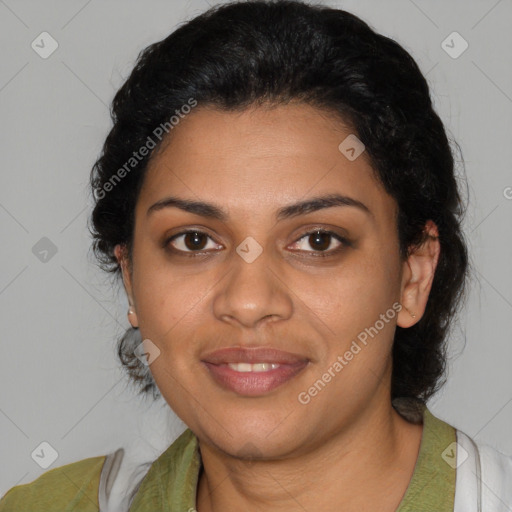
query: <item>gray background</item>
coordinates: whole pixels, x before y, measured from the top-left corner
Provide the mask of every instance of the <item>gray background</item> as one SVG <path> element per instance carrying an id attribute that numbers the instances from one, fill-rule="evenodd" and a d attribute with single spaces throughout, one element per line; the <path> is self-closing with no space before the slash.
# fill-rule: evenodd
<path id="1" fill-rule="evenodd" d="M 84 458 L 105 454 L 138 437 L 166 410 L 137 398 L 120 371 L 114 350 L 116 337 L 127 327 L 125 293 L 113 292 L 109 278 L 97 269 L 91 254 L 86 222 L 90 207 L 87 191 L 88 174 L 111 124 L 107 106 L 133 66 L 139 50 L 169 34 L 177 24 L 208 8 L 206 0 L 182 1 L 30 1 L 0 0 L 0 39 L 2 51 L 0 78 L 1 154 L 0 222 L 2 233 L 0 288 L 0 312 L 2 320 L 0 422 L 0 495 L 15 484 L 28 483 L 47 470 L 36 465 L 30 454 L 45 440 L 59 453 L 51 468 Z M 512 271 L 512 174 L 512 72 L 510 64 L 512 8 L 511 1 L 366 1 L 324 2 L 348 10 L 361 17 L 380 32 L 397 40 L 412 54 L 429 80 L 435 105 L 451 136 L 461 144 L 470 190 L 470 206 L 464 226 L 476 272 L 466 310 L 451 337 L 448 385 L 428 404 L 436 415 L 474 437 L 511 455 L 512 391 Z M 44 30 L 50 33 L 60 46 L 51 56 L 43 60 L 30 45 Z M 450 57 L 440 44 L 455 30 L 470 44 L 458 58 Z M 43 262 L 32 249 L 45 236 L 58 249 Z M 184 429 L 184 425 L 170 413 L 170 441 Z"/>

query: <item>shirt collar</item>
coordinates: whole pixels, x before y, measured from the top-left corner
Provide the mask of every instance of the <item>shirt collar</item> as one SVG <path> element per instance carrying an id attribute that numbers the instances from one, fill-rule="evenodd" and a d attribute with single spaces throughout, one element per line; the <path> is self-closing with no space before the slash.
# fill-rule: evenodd
<path id="1" fill-rule="evenodd" d="M 396 512 L 417 512 L 421 510 L 434 510 L 438 512 L 453 512 L 454 506 L 456 475 L 456 429 L 431 413 L 426 406 L 423 406 L 423 433 L 419 452 L 412 478 Z"/>

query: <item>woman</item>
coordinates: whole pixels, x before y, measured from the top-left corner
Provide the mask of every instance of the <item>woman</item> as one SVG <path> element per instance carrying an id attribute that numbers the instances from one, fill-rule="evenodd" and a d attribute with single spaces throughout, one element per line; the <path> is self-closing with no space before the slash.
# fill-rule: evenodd
<path id="1" fill-rule="evenodd" d="M 463 213 L 450 145 L 440 118 L 433 110 L 426 81 L 411 56 L 395 42 L 374 32 L 360 19 L 342 10 L 288 1 L 248 1 L 213 8 L 146 49 L 113 102 L 113 127 L 90 177 L 96 203 L 91 219 L 94 248 L 104 269 L 121 275 L 130 304 L 128 318 L 132 327 L 118 344 L 121 361 L 142 391 L 162 397 L 189 428 L 156 460 L 145 460 L 135 467 L 128 448 L 51 470 L 32 483 L 11 489 L 0 503 L 0 510 L 101 510 L 218 512 L 222 510 L 435 511 L 512 510 L 512 458 L 475 441 L 433 415 L 425 403 L 443 385 L 446 340 L 452 320 L 462 302 L 468 274 L 467 250 L 460 224 Z"/>

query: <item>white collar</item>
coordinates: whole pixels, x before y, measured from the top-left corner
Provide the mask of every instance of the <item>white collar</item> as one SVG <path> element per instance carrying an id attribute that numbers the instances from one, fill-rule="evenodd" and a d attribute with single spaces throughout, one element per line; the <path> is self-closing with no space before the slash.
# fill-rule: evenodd
<path id="1" fill-rule="evenodd" d="M 454 512 L 512 512 L 512 456 L 506 455 L 486 444 L 478 443 L 457 428 L 457 447 L 456 482 Z"/>

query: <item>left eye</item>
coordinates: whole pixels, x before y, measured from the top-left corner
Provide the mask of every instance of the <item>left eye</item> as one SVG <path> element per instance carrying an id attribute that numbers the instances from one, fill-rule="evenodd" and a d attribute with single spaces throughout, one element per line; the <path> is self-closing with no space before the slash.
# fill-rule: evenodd
<path id="1" fill-rule="evenodd" d="M 348 245 L 347 240 L 333 232 L 321 230 L 315 230 L 302 236 L 295 244 L 299 244 L 298 250 L 303 250 L 304 242 L 302 242 L 302 247 L 300 241 L 303 240 L 312 247 L 314 251 L 305 251 L 308 252 L 335 252 L 336 249 L 344 245 Z M 333 239 L 339 243 L 334 250 L 332 247 Z"/>

